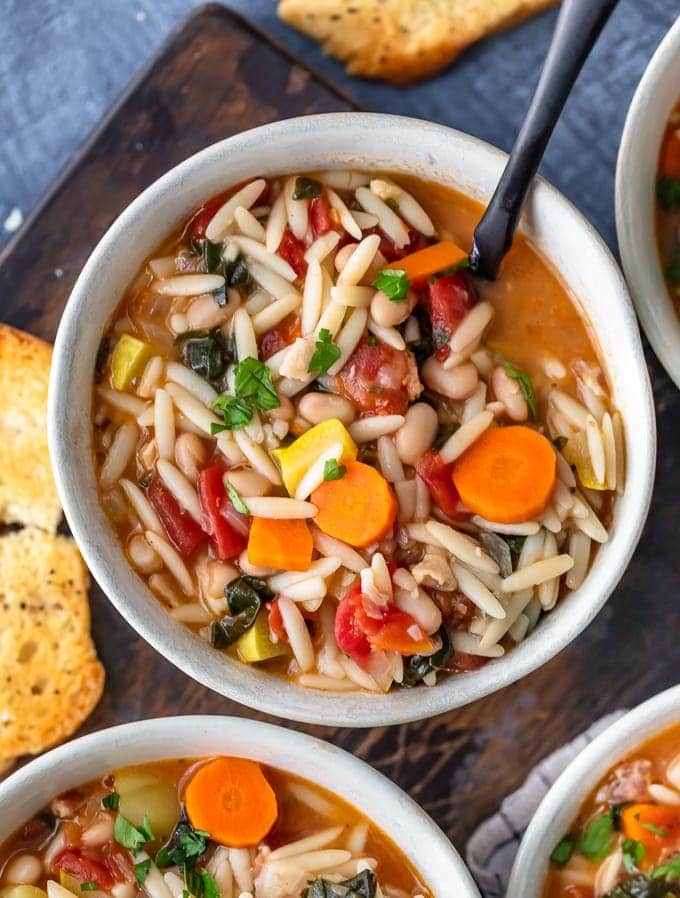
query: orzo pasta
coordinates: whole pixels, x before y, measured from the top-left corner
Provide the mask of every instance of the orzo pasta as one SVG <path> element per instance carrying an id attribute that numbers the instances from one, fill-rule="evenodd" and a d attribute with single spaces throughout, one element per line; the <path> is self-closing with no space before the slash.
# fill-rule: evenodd
<path id="1" fill-rule="evenodd" d="M 336 172 L 253 180 L 209 201 L 142 268 L 111 323 L 100 353 L 94 407 L 94 440 L 102 503 L 135 568 L 171 615 L 223 650 L 315 689 L 384 692 L 395 686 L 433 685 L 440 673 L 473 670 L 502 655 L 534 629 L 541 616 L 584 581 L 596 546 L 606 540 L 613 497 L 624 489 L 623 427 L 584 325 L 558 277 L 523 238 L 518 237 L 495 284 L 471 276 L 465 251 L 480 208 L 443 187 L 405 177 Z"/>
<path id="2" fill-rule="evenodd" d="M 380 898 L 430 898 L 430 893 L 398 847 L 369 820 L 338 797 L 303 780 L 244 758 L 219 758 L 166 761 L 125 768 L 62 794 L 25 824 L 0 849 L 0 895 L 4 898 L 72 898 L 86 894 L 95 898 L 187 898 Z"/>

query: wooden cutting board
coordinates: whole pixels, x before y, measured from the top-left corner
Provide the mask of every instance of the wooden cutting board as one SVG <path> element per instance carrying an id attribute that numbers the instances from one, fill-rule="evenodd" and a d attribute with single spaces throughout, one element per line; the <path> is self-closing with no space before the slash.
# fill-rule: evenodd
<path id="1" fill-rule="evenodd" d="M 504 796 L 519 785 L 535 762 L 611 709 L 634 704 L 678 680 L 677 600 L 678 588 L 678 448 L 680 433 L 677 396 L 654 362 L 661 445 L 657 493 L 642 545 L 620 586 L 592 626 L 556 659 L 523 681 L 465 709 L 416 724 L 363 731 L 292 725 L 340 745 L 382 770 L 406 790 L 439 822 L 461 851 L 475 825 L 496 810 Z M 176 31 L 95 132 L 0 258 L 0 319 L 51 341 L 75 278 L 91 250 L 115 217 L 141 190 L 176 163 L 218 139 L 273 120 L 298 115 L 356 108 L 353 103 L 246 23 L 218 5 L 200 9 Z M 190 713 L 213 713 L 265 718 L 217 695 L 188 679 L 136 636 L 94 583 L 91 592 L 94 636 L 108 675 L 104 698 L 81 732 L 146 717 Z"/>

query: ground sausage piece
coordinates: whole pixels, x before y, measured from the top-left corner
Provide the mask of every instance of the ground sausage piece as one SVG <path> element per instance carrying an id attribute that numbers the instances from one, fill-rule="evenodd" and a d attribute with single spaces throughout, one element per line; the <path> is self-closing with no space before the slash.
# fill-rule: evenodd
<path id="1" fill-rule="evenodd" d="M 353 401 L 365 415 L 379 415 L 404 414 L 410 402 L 417 398 L 423 388 L 419 378 L 417 366 L 409 350 L 399 350 L 380 342 L 374 337 L 364 336 L 335 379 L 336 388 Z"/>
<path id="2" fill-rule="evenodd" d="M 633 801 L 645 801 L 648 797 L 648 787 L 650 782 L 651 762 L 643 759 L 639 759 L 622 764 L 615 769 L 609 781 L 598 794 L 598 801 L 614 804 Z"/>

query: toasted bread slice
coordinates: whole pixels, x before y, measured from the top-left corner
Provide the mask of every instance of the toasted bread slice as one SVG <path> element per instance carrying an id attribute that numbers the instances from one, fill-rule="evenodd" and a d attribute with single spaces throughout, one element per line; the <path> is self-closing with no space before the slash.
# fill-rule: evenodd
<path id="1" fill-rule="evenodd" d="M 529 16 L 554 4 L 555 0 L 280 0 L 278 11 L 281 18 L 320 42 L 326 52 L 345 62 L 350 74 L 391 81 L 396 84 L 403 84 L 429 77 L 451 62 L 463 49 L 490 33 L 515 24 Z"/>
<path id="2" fill-rule="evenodd" d="M 97 703 L 102 693 L 104 673 L 90 636 L 90 614 L 87 594 L 89 576 L 72 539 L 46 533 L 33 526 L 0 537 L 0 671 L 0 763 L 22 754 L 39 752 L 70 736 L 82 723 Z"/>
<path id="3" fill-rule="evenodd" d="M 0 323 L 0 522 L 38 526 L 51 532 L 55 531 L 61 517 L 61 509 L 51 471 L 47 446 L 46 423 L 47 390 L 52 349 L 50 345 L 37 338 Z"/>

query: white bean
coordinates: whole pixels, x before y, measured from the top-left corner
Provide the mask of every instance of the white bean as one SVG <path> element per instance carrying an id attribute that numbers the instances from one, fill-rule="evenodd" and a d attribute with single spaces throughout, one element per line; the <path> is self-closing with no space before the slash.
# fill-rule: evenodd
<path id="1" fill-rule="evenodd" d="M 338 273 L 342 272 L 358 245 L 357 243 L 348 243 L 343 246 L 336 254 L 334 262 L 335 268 Z"/>
<path id="2" fill-rule="evenodd" d="M 191 433 L 181 433 L 175 443 L 175 460 L 178 467 L 191 483 L 196 483 L 199 471 L 205 464 L 207 460 L 207 450 L 205 445 L 199 437 Z"/>
<path id="3" fill-rule="evenodd" d="M 425 362 L 422 368 L 422 377 L 429 388 L 451 399 L 460 400 L 468 398 L 476 389 L 479 379 L 478 373 L 475 365 L 470 362 L 466 362 L 448 370 L 433 357 Z"/>
<path id="4" fill-rule="evenodd" d="M 11 859 L 5 868 L 4 873 L 4 878 L 8 884 L 32 885 L 38 882 L 42 875 L 43 865 L 39 858 L 34 855 L 25 853 L 18 855 Z"/>
<path id="5" fill-rule="evenodd" d="M 299 414 L 313 425 L 332 418 L 337 418 L 347 427 L 356 420 L 356 410 L 351 401 L 341 395 L 313 392 L 307 394 L 301 398 L 298 407 Z"/>
<path id="6" fill-rule="evenodd" d="M 163 568 L 163 563 L 158 555 L 149 544 L 143 534 L 135 534 L 128 542 L 127 549 L 130 560 L 136 569 L 143 574 L 150 574 L 159 571 Z"/>
<path id="7" fill-rule="evenodd" d="M 510 377 L 502 366 L 497 366 L 492 373 L 492 385 L 495 396 L 505 407 L 508 417 L 512 420 L 518 422 L 526 421 L 528 417 L 528 406 L 523 394 L 518 380 Z"/>
<path id="8" fill-rule="evenodd" d="M 410 290 L 406 298 L 400 301 L 392 301 L 382 291 L 378 290 L 373 297 L 370 307 L 370 312 L 373 319 L 380 327 L 393 327 L 402 323 L 408 318 L 415 305 L 416 298 Z"/>
<path id="9" fill-rule="evenodd" d="M 240 495 L 259 496 L 265 496 L 271 490 L 271 483 L 268 479 L 258 472 L 254 470 L 245 468 L 233 469 L 227 473 L 227 479 Z"/>
<path id="10" fill-rule="evenodd" d="M 191 304 L 186 313 L 187 323 L 190 330 L 206 328 L 213 328 L 219 326 L 227 320 L 228 314 L 226 306 L 221 307 L 217 305 L 213 296 L 206 294 L 197 297 Z"/>
<path id="11" fill-rule="evenodd" d="M 438 419 L 436 411 L 429 405 L 423 402 L 417 402 L 406 411 L 404 423 L 396 433 L 394 438 L 397 452 L 401 461 L 406 464 L 414 465 L 431 446 L 435 438 L 438 427 Z"/>

